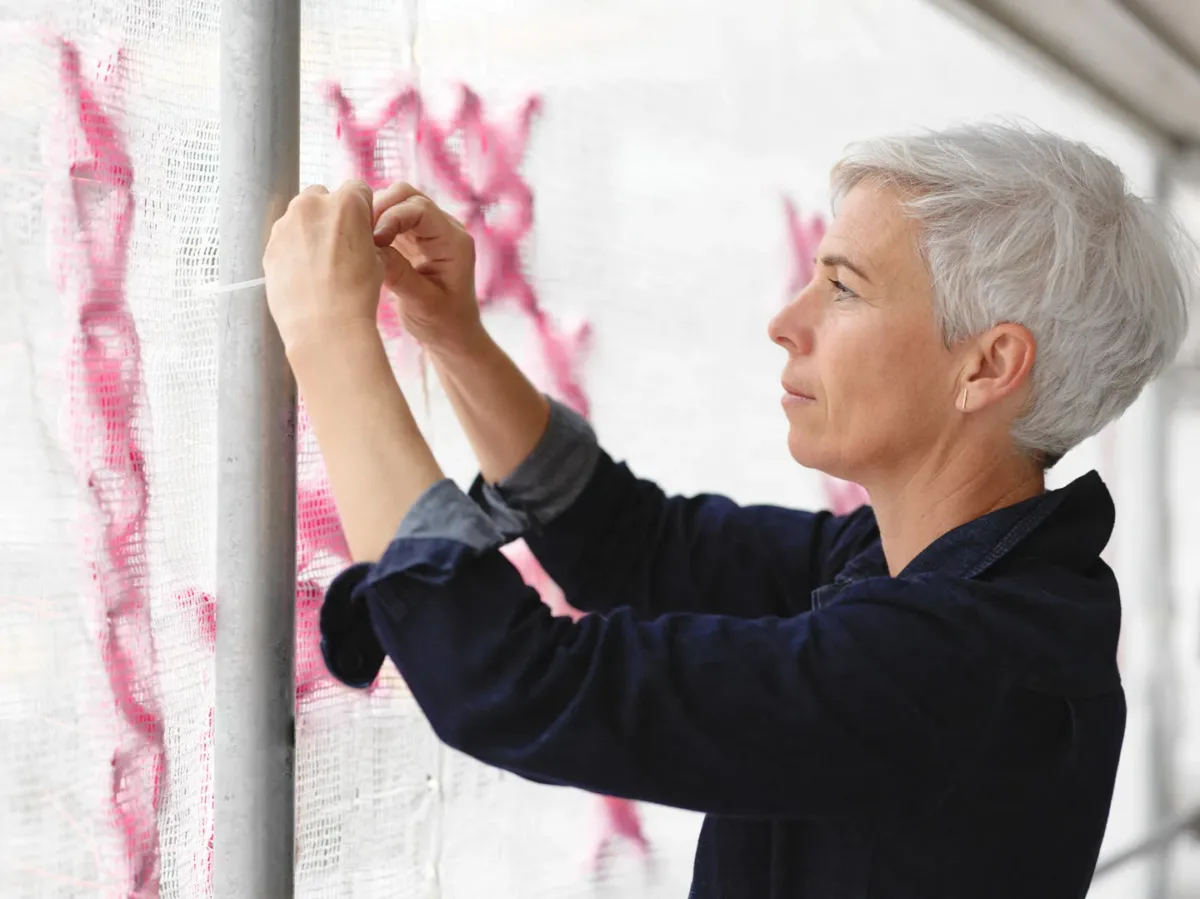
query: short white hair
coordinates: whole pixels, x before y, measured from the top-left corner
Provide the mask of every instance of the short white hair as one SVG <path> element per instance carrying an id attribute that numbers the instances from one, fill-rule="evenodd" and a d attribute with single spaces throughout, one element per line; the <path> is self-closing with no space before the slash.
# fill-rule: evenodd
<path id="1" fill-rule="evenodd" d="M 867 180 L 900 190 L 905 210 L 920 226 L 920 245 L 933 280 L 935 314 L 948 346 L 1008 321 L 1027 327 L 1037 342 L 1031 402 L 1012 428 L 1017 447 L 1052 462 L 1127 410 L 1146 385 L 1173 361 L 1185 336 L 1195 268 L 1195 248 L 1171 215 L 1155 204 L 1131 194 L 1120 168 L 1087 146 L 1040 130 L 1001 124 L 970 124 L 942 131 L 885 137 L 852 145 L 831 173 L 834 208 L 857 183 Z"/>

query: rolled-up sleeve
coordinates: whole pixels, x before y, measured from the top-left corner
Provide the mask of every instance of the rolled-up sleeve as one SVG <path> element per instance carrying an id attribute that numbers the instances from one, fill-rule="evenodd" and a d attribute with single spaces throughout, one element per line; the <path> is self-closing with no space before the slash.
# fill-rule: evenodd
<path id="1" fill-rule="evenodd" d="M 943 797 L 989 727 L 1003 682 L 986 640 L 970 614 L 957 615 L 951 586 L 874 579 L 855 584 L 831 608 L 787 618 L 744 619 L 712 614 L 668 614 L 641 621 L 626 609 L 573 622 L 552 616 L 501 553 L 484 545 L 426 533 L 397 537 L 379 563 L 354 566 L 334 581 L 326 605 L 345 612 L 322 622 L 331 655 L 393 660 L 440 739 L 477 759 L 536 781 L 719 814 L 769 817 L 913 812 Z"/>
<path id="2" fill-rule="evenodd" d="M 442 479 L 419 497 L 402 521 L 395 538 L 397 542 L 423 545 L 430 555 L 422 576 L 436 579 L 439 571 L 449 571 L 463 554 L 480 554 L 500 546 L 505 541 L 495 523 L 449 479 Z M 321 650 L 328 669 L 335 678 L 350 687 L 365 688 L 375 680 L 383 664 L 384 652 L 372 630 L 366 608 L 361 598 L 355 595 L 354 585 L 370 571 L 370 565 L 360 564 L 348 569 L 336 579 L 328 592 L 320 614 Z"/>
<path id="3" fill-rule="evenodd" d="M 584 418 L 556 400 L 550 399 L 550 414 L 545 432 L 531 452 L 509 476 L 493 485 L 478 477 L 469 493 L 507 541 L 524 536 L 531 528 L 543 526 L 555 520 L 577 500 L 591 479 L 601 452 L 594 430 Z"/>

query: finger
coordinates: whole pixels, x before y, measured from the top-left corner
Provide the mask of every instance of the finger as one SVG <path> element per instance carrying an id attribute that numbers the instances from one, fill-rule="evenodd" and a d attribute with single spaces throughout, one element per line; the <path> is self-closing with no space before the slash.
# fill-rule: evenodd
<path id="1" fill-rule="evenodd" d="M 434 298 L 430 291 L 434 289 L 429 281 L 424 278 L 400 252 L 393 247 L 388 246 L 377 248 L 377 252 L 384 267 L 384 286 L 398 299 L 402 298 L 415 299 L 419 303 L 428 303 Z"/>
<path id="2" fill-rule="evenodd" d="M 375 226 L 375 242 L 377 246 L 388 246 L 402 234 L 407 234 L 421 241 L 429 241 L 448 237 L 453 229 L 448 219 L 435 204 L 423 195 L 411 197 L 388 209 L 381 214 Z"/>
<path id="3" fill-rule="evenodd" d="M 407 259 L 397 250 L 390 246 L 377 247 L 377 252 L 384 267 L 384 284 L 392 293 L 402 289 L 403 284 L 414 276 L 414 269 Z"/>
<path id="4" fill-rule="evenodd" d="M 325 186 L 320 184 L 315 184 L 307 187 L 300 193 L 303 195 L 327 195 L 329 192 Z"/>
<path id="5" fill-rule="evenodd" d="M 337 191 L 338 195 L 361 207 L 366 213 L 368 220 L 373 221 L 372 207 L 373 199 L 373 193 L 366 181 L 358 180 L 351 180 L 344 183 Z"/>
<path id="6" fill-rule="evenodd" d="M 415 196 L 426 196 L 423 192 L 406 182 L 396 182 L 375 193 L 373 206 L 376 219 L 386 210 Z"/>

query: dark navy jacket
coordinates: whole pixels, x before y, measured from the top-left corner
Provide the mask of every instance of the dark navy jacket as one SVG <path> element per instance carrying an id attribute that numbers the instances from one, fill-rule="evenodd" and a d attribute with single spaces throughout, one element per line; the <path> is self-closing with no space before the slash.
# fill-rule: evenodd
<path id="1" fill-rule="evenodd" d="M 558 507 L 535 483 L 522 492 L 476 482 L 471 502 L 447 480 L 424 496 L 379 563 L 349 568 L 331 586 L 321 618 L 329 670 L 352 687 L 372 682 L 386 655 L 394 661 L 440 739 L 477 759 L 537 781 L 706 812 L 695 860 L 692 896 L 731 899 L 1074 899 L 1086 894 L 1104 831 L 1123 736 L 1125 705 L 1116 663 L 1120 610 L 1114 575 L 1100 557 L 1114 524 L 1112 498 L 1097 474 L 969 523 L 936 540 L 897 577 L 889 577 L 870 508 L 842 517 L 770 507 L 740 507 L 721 497 L 670 498 L 598 450 L 562 441 L 534 452 L 566 469 L 586 456 L 586 477 Z M 576 623 L 553 616 L 495 547 L 519 531 L 574 607 L 594 613 Z M 547 436 L 573 428 L 557 406 Z"/>

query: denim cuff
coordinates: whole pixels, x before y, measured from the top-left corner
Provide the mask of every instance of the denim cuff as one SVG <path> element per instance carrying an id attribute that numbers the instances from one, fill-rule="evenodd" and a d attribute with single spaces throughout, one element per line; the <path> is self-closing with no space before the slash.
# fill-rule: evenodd
<path id="1" fill-rule="evenodd" d="M 470 488 L 470 496 L 486 514 L 506 542 L 522 536 L 532 529 L 550 523 L 569 508 L 580 496 L 592 477 L 601 452 L 594 430 L 583 416 L 551 398 L 549 420 L 545 433 L 531 452 L 508 477 L 496 484 L 489 484 L 479 476 Z"/>
<path id="2" fill-rule="evenodd" d="M 441 539 L 461 543 L 480 553 L 497 547 L 504 543 L 501 532 L 484 511 L 475 503 L 450 479 L 443 479 L 432 486 L 418 498 L 402 521 L 395 536 L 395 540 L 412 539 Z"/>

